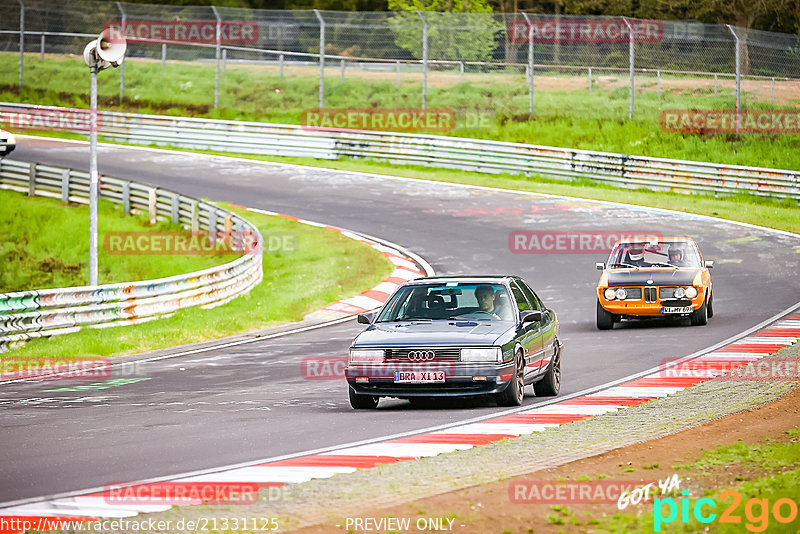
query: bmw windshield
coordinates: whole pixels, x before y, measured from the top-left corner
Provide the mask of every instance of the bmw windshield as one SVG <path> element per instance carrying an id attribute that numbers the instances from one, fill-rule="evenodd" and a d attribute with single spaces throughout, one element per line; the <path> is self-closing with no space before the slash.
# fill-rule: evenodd
<path id="1" fill-rule="evenodd" d="M 450 320 L 455 319 L 501 321 L 513 321 L 514 311 L 507 290 L 503 284 L 481 283 L 447 283 L 444 284 L 410 285 L 401 288 L 384 306 L 376 322 L 384 322 L 418 320 Z"/>

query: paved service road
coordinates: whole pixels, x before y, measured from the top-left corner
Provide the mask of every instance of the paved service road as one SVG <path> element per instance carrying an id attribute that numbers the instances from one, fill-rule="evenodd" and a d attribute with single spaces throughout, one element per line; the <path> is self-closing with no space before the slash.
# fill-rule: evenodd
<path id="1" fill-rule="evenodd" d="M 560 317 L 564 344 L 562 394 L 568 394 L 656 366 L 664 358 L 686 355 L 734 335 L 800 301 L 800 239 L 711 219 L 585 201 L 470 188 L 431 182 L 385 178 L 176 153 L 102 146 L 100 150 L 100 173 L 151 183 L 187 194 L 281 212 L 358 231 L 392 241 L 422 255 L 441 274 L 470 273 L 513 273 L 525 277 Z M 87 381 L 43 381 L 0 385 L 3 467 L 0 477 L 0 502 L 96 487 L 112 482 L 139 480 L 299 452 L 498 413 L 500 409 L 489 401 L 414 410 L 406 401 L 384 400 L 376 412 L 354 412 L 349 407 L 344 380 L 304 380 L 300 362 L 308 356 L 343 356 L 361 326 L 351 322 L 269 340 L 138 365 L 134 371 L 115 378 L 142 379 L 95 390 L 74 388 Z M 629 233 L 654 232 L 695 237 L 706 257 L 714 260 L 715 316 L 707 326 L 629 324 L 604 333 L 594 329 L 596 261 L 605 261 L 605 254 L 515 254 L 509 250 L 509 234 L 514 230 L 617 230 Z M 12 158 L 88 169 L 88 145 L 22 138 Z M 543 400 L 527 396 L 528 406 Z"/>

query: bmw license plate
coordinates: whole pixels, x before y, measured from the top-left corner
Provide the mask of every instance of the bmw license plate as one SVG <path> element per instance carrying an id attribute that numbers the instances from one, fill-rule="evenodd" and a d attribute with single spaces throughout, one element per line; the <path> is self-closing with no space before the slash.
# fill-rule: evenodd
<path id="1" fill-rule="evenodd" d="M 445 382 L 445 375 L 444 371 L 395 371 L 394 378 L 394 383 L 440 383 Z"/>
<path id="2" fill-rule="evenodd" d="M 689 313 L 693 312 L 693 308 L 690 304 L 690 306 L 674 307 L 662 307 L 661 314 L 676 314 Z"/>

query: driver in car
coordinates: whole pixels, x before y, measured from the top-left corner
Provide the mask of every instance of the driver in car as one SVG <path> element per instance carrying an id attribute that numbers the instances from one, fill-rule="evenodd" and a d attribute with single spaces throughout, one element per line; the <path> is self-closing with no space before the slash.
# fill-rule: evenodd
<path id="1" fill-rule="evenodd" d="M 495 292 L 491 285 L 481 285 L 476 288 L 475 293 L 479 307 L 478 312 L 484 312 L 489 314 L 496 319 L 502 319 L 496 312 L 495 307 Z"/>
<path id="2" fill-rule="evenodd" d="M 675 247 L 670 247 L 668 253 L 669 259 L 669 263 L 677 267 L 683 267 L 687 265 L 683 260 L 683 250 L 679 248 Z"/>

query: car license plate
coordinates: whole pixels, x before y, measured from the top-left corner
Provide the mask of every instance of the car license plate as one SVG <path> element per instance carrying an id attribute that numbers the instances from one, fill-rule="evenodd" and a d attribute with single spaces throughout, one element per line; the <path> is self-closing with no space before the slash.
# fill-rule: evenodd
<path id="1" fill-rule="evenodd" d="M 445 382 L 445 375 L 444 371 L 395 371 L 394 382 L 397 383 L 438 383 Z"/>
<path id="2" fill-rule="evenodd" d="M 674 314 L 689 313 L 693 312 L 693 308 L 690 304 L 690 306 L 674 307 L 662 307 L 662 314 Z"/>

